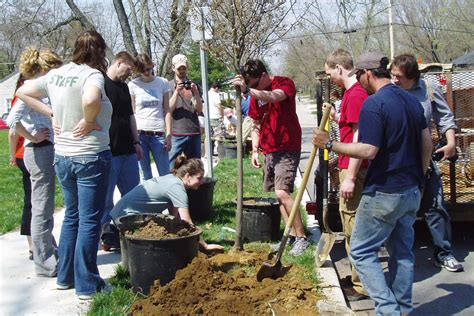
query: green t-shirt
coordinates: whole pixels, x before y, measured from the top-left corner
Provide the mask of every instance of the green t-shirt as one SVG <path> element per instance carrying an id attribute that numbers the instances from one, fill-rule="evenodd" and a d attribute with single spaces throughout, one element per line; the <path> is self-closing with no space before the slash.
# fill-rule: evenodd
<path id="1" fill-rule="evenodd" d="M 120 199 L 110 213 L 111 217 L 114 219 L 128 214 L 147 213 L 161 213 L 166 209 L 170 210 L 174 207 L 181 208 L 188 208 L 188 197 L 182 180 L 173 174 L 169 174 L 164 176 L 150 179 L 137 186 Z"/>

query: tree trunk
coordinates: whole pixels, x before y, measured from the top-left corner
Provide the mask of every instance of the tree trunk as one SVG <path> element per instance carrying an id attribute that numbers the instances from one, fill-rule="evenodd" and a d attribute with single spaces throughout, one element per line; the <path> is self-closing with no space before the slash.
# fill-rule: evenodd
<path id="1" fill-rule="evenodd" d="M 127 51 L 133 55 L 137 55 L 138 53 L 135 46 L 133 36 L 129 22 L 123 4 L 122 0 L 113 0 L 114 7 L 121 27 L 123 38 L 124 43 Z"/>
<path id="2" fill-rule="evenodd" d="M 83 13 L 76 5 L 73 0 L 66 0 L 66 2 L 69 7 L 78 20 L 81 24 L 85 30 L 92 30 L 97 31 L 95 27 Z M 111 49 L 107 46 L 106 49 L 106 55 L 109 60 L 113 60 L 113 53 Z"/>

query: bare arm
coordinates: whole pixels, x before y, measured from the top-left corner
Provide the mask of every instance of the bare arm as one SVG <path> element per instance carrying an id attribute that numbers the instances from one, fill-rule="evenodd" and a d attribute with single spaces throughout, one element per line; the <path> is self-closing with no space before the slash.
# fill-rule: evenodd
<path id="1" fill-rule="evenodd" d="M 177 101 L 179 93 L 179 90 L 182 90 L 177 87 L 179 86 L 177 86 L 170 98 L 169 101 L 169 112 L 172 114 L 176 109 L 177 105 Z"/>
<path id="2" fill-rule="evenodd" d="M 259 145 L 259 138 L 260 122 L 256 120 L 253 120 L 251 129 L 252 149 L 252 165 L 257 168 L 258 168 L 262 167 L 259 161 L 259 155 L 258 151 Z"/>
<path id="3" fill-rule="evenodd" d="M 333 146 L 332 149 L 334 152 L 341 153 L 354 158 L 373 160 L 378 152 L 379 148 L 373 145 L 362 143 L 347 143 L 333 142 Z M 324 149 L 326 144 L 329 140 L 329 136 L 328 132 L 322 131 L 318 129 L 314 129 L 313 134 L 313 144 L 319 148 Z"/>
<path id="4" fill-rule="evenodd" d="M 254 89 L 250 89 L 250 93 L 249 94 L 259 100 L 260 100 L 272 103 L 278 102 L 287 99 L 287 96 L 282 89 L 278 89 L 271 91 L 258 90 Z"/>
<path id="5" fill-rule="evenodd" d="M 201 113 L 203 110 L 203 106 L 202 99 L 199 93 L 199 91 L 197 87 L 193 82 L 191 85 L 191 90 L 192 90 L 195 101 L 194 106 L 196 112 Z"/>
<path id="6" fill-rule="evenodd" d="M 207 244 L 203 238 L 202 239 L 202 235 L 199 240 L 199 244 L 200 248 L 203 251 L 207 253 L 222 252 L 224 248 L 222 246 L 215 244 Z M 193 223 L 190 216 L 189 209 L 187 208 L 178 208 L 174 207 L 173 210 L 173 215 L 176 217 L 180 216 L 179 217 L 183 220 L 191 224 L 193 224 Z"/>
<path id="7" fill-rule="evenodd" d="M 33 143 L 39 143 L 45 140 L 49 139 L 49 129 L 47 128 L 40 129 L 35 135 L 31 134 L 24 126 L 21 122 L 17 122 L 16 125 L 16 133 L 17 133 L 27 139 Z"/>
<path id="8" fill-rule="evenodd" d="M 30 82 L 27 82 L 18 89 L 16 93 L 16 96 L 23 101 L 26 105 L 39 112 L 47 116 L 52 116 L 53 113 L 51 108 L 47 105 L 40 101 L 39 98 L 46 96 L 39 90 Z"/>
<path id="9" fill-rule="evenodd" d="M 445 136 L 446 134 L 447 144 L 435 151 L 438 152 L 443 152 L 444 154 L 443 159 L 447 159 L 452 157 L 455 155 L 456 151 L 455 133 L 455 129 L 447 129 Z"/>
<path id="10" fill-rule="evenodd" d="M 130 126 L 133 140 L 134 144 L 134 147 L 137 157 L 138 160 L 142 160 L 144 155 L 143 152 L 143 150 L 141 146 L 139 137 L 138 133 L 137 128 L 135 117 L 134 115 L 130 115 Z"/>
<path id="11" fill-rule="evenodd" d="M 131 102 L 133 113 L 136 113 L 136 103 L 135 96 L 133 95 L 131 95 Z"/>
<path id="12" fill-rule="evenodd" d="M 73 136 L 79 138 L 83 137 L 87 135 L 94 130 L 101 130 L 101 127 L 97 124 L 96 119 L 101 110 L 102 106 L 101 93 L 101 89 L 93 85 L 86 85 L 82 96 L 82 100 L 83 118 L 79 122 L 73 129 Z"/>
<path id="13" fill-rule="evenodd" d="M 172 123 L 172 114 L 170 110 L 170 101 L 169 92 L 168 92 L 163 95 L 163 109 L 165 114 L 166 136 L 165 142 L 167 151 L 171 150 L 172 141 L 171 143 Z"/>
<path id="14" fill-rule="evenodd" d="M 345 198 L 350 198 L 353 196 L 355 188 L 355 181 L 361 165 L 363 160 L 351 157 L 349 160 L 349 163 L 346 176 L 341 184 L 340 189 L 341 195 Z M 353 138 L 353 143 L 358 143 L 358 124 L 352 124 Z"/>
<path id="15" fill-rule="evenodd" d="M 10 163 L 12 165 L 16 165 L 16 150 L 19 138 L 19 135 L 16 133 L 11 129 L 9 129 L 8 137 L 9 143 Z"/>

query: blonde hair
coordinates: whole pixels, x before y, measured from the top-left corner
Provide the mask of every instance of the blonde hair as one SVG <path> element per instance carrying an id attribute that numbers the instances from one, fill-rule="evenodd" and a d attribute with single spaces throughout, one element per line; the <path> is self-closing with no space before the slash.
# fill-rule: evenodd
<path id="1" fill-rule="evenodd" d="M 20 63 L 19 67 L 21 75 L 28 79 L 32 78 L 42 71 L 46 72 L 53 68 L 63 65 L 59 56 L 49 49 L 44 49 L 40 51 L 35 48 L 29 47 L 22 54 L 20 58 Z"/>
<path id="2" fill-rule="evenodd" d="M 178 156 L 175 161 L 174 169 L 172 169 L 172 173 L 180 178 L 182 178 L 187 174 L 185 173 L 189 173 L 189 175 L 193 176 L 200 173 L 204 174 L 204 167 L 203 162 L 199 159 L 194 158 L 192 159 L 187 159 L 185 155 L 183 154 L 179 156 Z"/>

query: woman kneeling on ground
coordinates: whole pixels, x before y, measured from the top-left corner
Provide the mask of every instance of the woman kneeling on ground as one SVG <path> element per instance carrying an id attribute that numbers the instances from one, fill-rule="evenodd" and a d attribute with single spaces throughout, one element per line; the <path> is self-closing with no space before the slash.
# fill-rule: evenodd
<path id="1" fill-rule="evenodd" d="M 188 196 L 185 190 L 190 189 L 196 190 L 201 186 L 204 175 L 204 167 L 201 159 L 186 159 L 186 156 L 182 155 L 176 159 L 174 168 L 171 174 L 150 179 L 137 186 L 125 195 L 119 200 L 110 213 L 113 219 L 126 215 L 142 213 L 161 213 L 166 209 L 170 210 L 170 214 L 192 224 L 193 224 L 189 210 Z M 223 251 L 223 247 L 216 244 L 207 244 L 201 237 L 200 242 L 200 247 L 205 253 L 210 253 Z"/>

